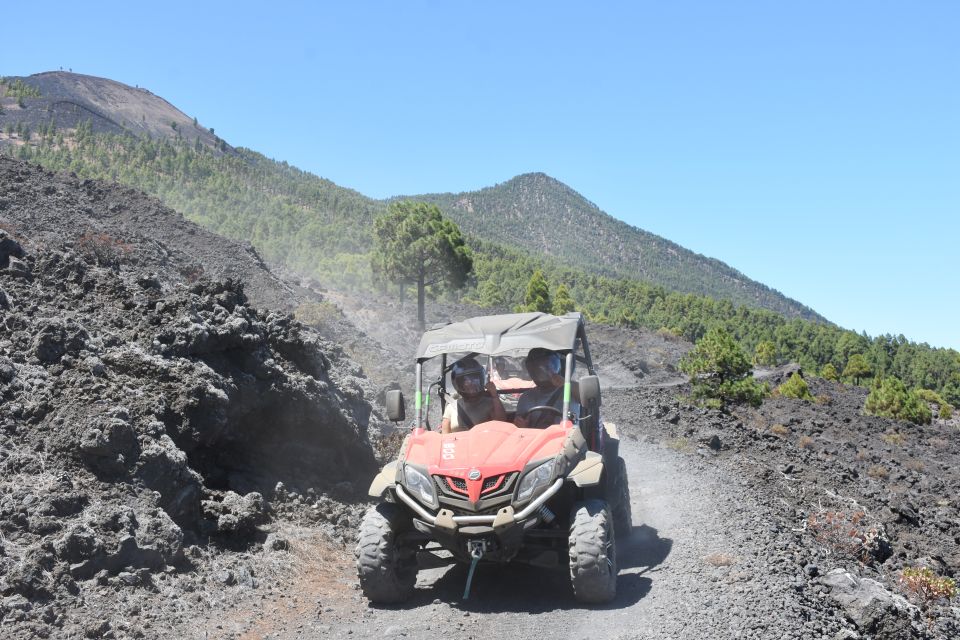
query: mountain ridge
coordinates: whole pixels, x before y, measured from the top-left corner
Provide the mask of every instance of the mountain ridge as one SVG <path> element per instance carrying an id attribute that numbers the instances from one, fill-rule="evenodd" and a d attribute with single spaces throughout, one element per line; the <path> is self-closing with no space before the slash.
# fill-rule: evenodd
<path id="1" fill-rule="evenodd" d="M 640 279 L 673 291 L 703 295 L 819 322 L 828 321 L 811 309 L 717 260 L 695 253 L 671 241 L 616 219 L 566 184 L 542 172 L 529 172 L 478 191 L 415 196 L 438 204 L 469 235 L 537 254 L 602 275 Z M 95 133 L 180 142 L 238 158 L 257 172 L 276 176 L 257 179 L 258 188 L 274 191 L 277 179 L 319 183 L 286 195 L 294 205 L 318 210 L 316 214 L 300 215 L 299 226 L 318 229 L 308 234 L 313 240 L 356 263 L 370 218 L 397 197 L 379 201 L 321 178 L 306 180 L 311 174 L 230 146 L 160 96 L 143 89 L 108 79 L 54 70 L 23 77 L 10 77 L 7 82 L 21 82 L 38 94 L 16 100 L 0 97 L 0 144 L 23 146 L 26 142 L 9 131 L 14 120 L 33 144 L 33 130 L 47 136 L 52 128 Z M 231 227 L 230 237 L 249 239 L 259 246 L 273 241 L 266 236 L 277 231 L 269 223 L 252 219 L 238 224 L 221 221 L 214 224 Z M 295 255 L 267 249 L 263 254 L 299 269 L 310 263 L 307 247 L 298 247 Z M 159 194 L 176 208 L 186 205 L 179 193 Z M 183 211 L 201 224 L 209 224 L 188 206 Z M 123 167 L 111 170 L 112 179 L 124 182 Z M 330 237 L 330 233 L 350 237 L 345 242 Z M 347 216 L 338 209 L 349 201 Z M 279 210 L 278 216 L 289 217 L 291 213 Z"/>
<path id="2" fill-rule="evenodd" d="M 472 191 L 397 196 L 387 201 L 412 198 L 433 202 L 456 221 L 466 233 L 478 235 L 486 239 L 541 253 L 609 276 L 640 278 L 674 291 L 704 295 L 730 300 L 735 303 L 770 309 L 789 317 L 799 317 L 820 322 L 828 321 L 807 306 L 758 281 L 754 280 L 720 260 L 694 252 L 672 241 L 630 224 L 607 213 L 570 186 L 542 172 L 529 172 L 491 186 Z M 696 271 L 701 278 L 691 278 L 690 271 Z"/>

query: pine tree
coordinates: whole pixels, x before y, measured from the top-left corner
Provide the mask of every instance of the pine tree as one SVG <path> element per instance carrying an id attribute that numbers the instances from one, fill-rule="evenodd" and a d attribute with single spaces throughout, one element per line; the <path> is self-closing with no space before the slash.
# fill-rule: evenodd
<path id="1" fill-rule="evenodd" d="M 766 340 L 758 343 L 755 352 L 753 361 L 756 366 L 774 366 L 777 364 L 776 351 L 776 346 L 772 341 Z"/>
<path id="2" fill-rule="evenodd" d="M 557 288 L 553 301 L 553 307 L 552 312 L 556 315 L 562 315 L 575 310 L 576 304 L 571 296 L 567 287 L 564 283 L 560 283 Z"/>
<path id="3" fill-rule="evenodd" d="M 909 421 L 918 424 L 929 424 L 932 419 L 932 413 L 927 403 L 915 392 L 907 390 L 902 381 L 894 377 L 876 379 L 866 400 L 864 409 L 867 414 Z"/>
<path id="4" fill-rule="evenodd" d="M 821 377 L 827 380 L 835 382 L 839 380 L 839 375 L 836 369 L 832 363 L 828 362 L 828 363 L 824 365 L 821 371 Z"/>
<path id="5" fill-rule="evenodd" d="M 693 350 L 680 360 L 680 370 L 689 375 L 694 388 L 694 396 L 708 400 L 708 404 L 722 409 L 727 401 L 744 401 L 756 406 L 760 405 L 767 390 L 751 377 L 751 365 L 746 355 L 730 334 L 721 328 L 716 327 L 709 330 L 696 344 Z"/>
<path id="6" fill-rule="evenodd" d="M 863 355 L 858 354 L 851 355 L 843 372 L 843 377 L 849 379 L 853 379 L 855 384 L 859 387 L 861 378 L 870 376 L 872 372 L 870 367 Z"/>
<path id="7" fill-rule="evenodd" d="M 550 313 L 553 308 L 550 297 L 548 283 L 542 271 L 538 268 L 532 275 L 528 283 L 523 306 L 517 310 L 527 312 L 535 312 Z"/>
<path id="8" fill-rule="evenodd" d="M 374 230 L 375 246 L 371 261 L 372 270 L 380 279 L 402 285 L 412 284 L 417 286 L 418 302 L 418 323 L 422 330 L 425 324 L 425 298 L 428 287 L 437 293 L 444 287 L 462 289 L 473 269 L 472 254 L 456 224 L 442 214 L 436 205 L 423 202 L 401 201 L 389 204 L 388 213 L 375 219 Z"/>

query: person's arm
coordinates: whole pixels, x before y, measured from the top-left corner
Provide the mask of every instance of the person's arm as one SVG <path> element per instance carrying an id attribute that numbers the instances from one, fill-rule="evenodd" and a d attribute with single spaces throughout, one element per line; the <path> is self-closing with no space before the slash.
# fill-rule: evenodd
<path id="1" fill-rule="evenodd" d="M 526 392 L 521 395 L 518 401 L 514 420 L 514 424 L 519 428 L 528 428 L 529 424 L 527 418 L 528 409 L 530 408 L 529 397 Z"/>
<path id="2" fill-rule="evenodd" d="M 491 420 L 506 421 L 506 412 L 499 397 L 495 383 L 492 381 L 488 381 L 486 388 L 488 393 L 492 399 L 492 411 Z"/>
<path id="3" fill-rule="evenodd" d="M 456 402 L 448 402 L 445 409 L 444 414 L 441 421 L 440 430 L 442 434 L 451 434 L 452 410 L 456 410 Z"/>

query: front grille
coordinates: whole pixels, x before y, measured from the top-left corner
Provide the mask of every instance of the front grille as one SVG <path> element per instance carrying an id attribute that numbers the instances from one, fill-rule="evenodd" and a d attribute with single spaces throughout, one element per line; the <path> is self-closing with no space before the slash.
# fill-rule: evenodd
<path id="1" fill-rule="evenodd" d="M 465 479 L 447 476 L 446 480 L 451 489 L 460 493 L 467 494 L 467 487 Z"/>
<path id="2" fill-rule="evenodd" d="M 503 474 L 497 476 L 491 477 L 484 480 L 481 490 L 481 494 L 485 494 L 498 488 L 503 481 L 505 477 Z"/>
<path id="3" fill-rule="evenodd" d="M 516 478 L 520 475 L 516 472 L 511 472 L 489 477 L 483 480 L 480 493 L 483 500 L 512 493 Z M 441 494 L 461 499 L 468 495 L 467 480 L 458 477 L 437 475 L 433 477 L 436 486 Z"/>

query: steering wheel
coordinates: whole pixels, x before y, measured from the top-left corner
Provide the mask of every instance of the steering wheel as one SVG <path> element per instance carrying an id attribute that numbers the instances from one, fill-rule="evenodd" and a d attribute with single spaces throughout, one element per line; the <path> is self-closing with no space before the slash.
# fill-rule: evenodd
<path id="1" fill-rule="evenodd" d="M 551 405 L 541 405 L 530 408 L 527 412 L 526 415 L 527 420 L 529 421 L 532 414 L 536 412 L 545 410 L 550 411 L 560 417 L 564 416 L 562 410 L 555 407 Z"/>

